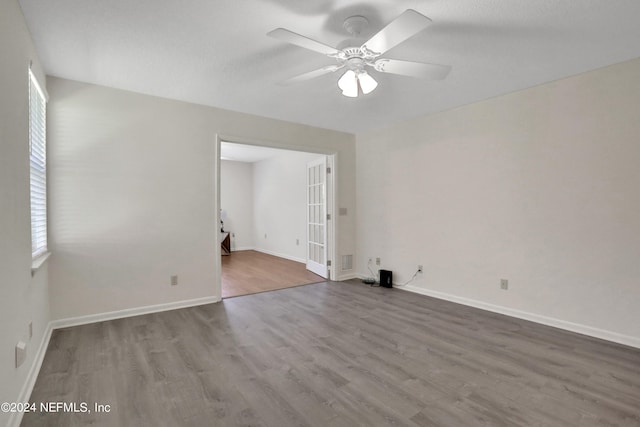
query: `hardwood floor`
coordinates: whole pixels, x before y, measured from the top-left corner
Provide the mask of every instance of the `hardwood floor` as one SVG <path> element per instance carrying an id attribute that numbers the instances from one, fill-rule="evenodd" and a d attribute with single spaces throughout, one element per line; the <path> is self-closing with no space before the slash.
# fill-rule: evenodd
<path id="1" fill-rule="evenodd" d="M 305 264 L 251 250 L 232 252 L 230 256 L 222 256 L 222 297 L 226 298 L 268 291 L 324 281 L 325 279 L 307 270 Z"/>
<path id="2" fill-rule="evenodd" d="M 357 283 L 328 282 L 229 299 L 221 303 L 55 330 L 30 401 L 35 402 L 86 402 L 112 405 L 110 413 L 26 413 L 22 426 L 265 426 L 581 426 L 640 426 L 640 350 L 396 289 L 373 288 Z"/>

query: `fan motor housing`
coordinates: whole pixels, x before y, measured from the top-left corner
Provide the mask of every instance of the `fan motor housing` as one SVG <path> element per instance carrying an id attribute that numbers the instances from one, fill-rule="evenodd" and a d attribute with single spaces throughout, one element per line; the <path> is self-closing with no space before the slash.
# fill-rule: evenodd
<path id="1" fill-rule="evenodd" d="M 346 67 L 351 70 L 356 72 L 363 71 L 364 67 L 366 64 L 363 58 L 359 57 L 351 57 L 346 60 Z"/>
<path id="2" fill-rule="evenodd" d="M 348 47 L 341 50 L 346 54 L 347 59 L 353 57 L 362 57 L 364 56 L 362 51 L 360 47 Z"/>
<path id="3" fill-rule="evenodd" d="M 356 68 L 361 69 L 366 65 L 373 65 L 372 62 L 376 59 L 376 55 L 372 55 L 365 51 L 360 47 L 347 47 L 342 49 L 341 54 L 338 59 L 341 64 L 345 63 L 349 68 L 356 69 Z"/>

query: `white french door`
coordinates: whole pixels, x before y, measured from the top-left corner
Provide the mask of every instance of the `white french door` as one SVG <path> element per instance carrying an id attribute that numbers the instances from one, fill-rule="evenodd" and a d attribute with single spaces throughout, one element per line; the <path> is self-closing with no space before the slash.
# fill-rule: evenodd
<path id="1" fill-rule="evenodd" d="M 327 206 L 327 157 L 323 157 L 307 164 L 307 257 L 306 268 L 324 278 L 328 278 L 327 253 L 327 216 L 328 211 Z"/>

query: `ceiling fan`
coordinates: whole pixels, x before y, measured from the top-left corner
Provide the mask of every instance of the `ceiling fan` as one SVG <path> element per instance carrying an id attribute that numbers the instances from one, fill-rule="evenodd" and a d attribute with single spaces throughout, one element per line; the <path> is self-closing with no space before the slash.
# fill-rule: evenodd
<path id="1" fill-rule="evenodd" d="M 278 28 L 266 34 L 281 41 L 296 45 L 325 55 L 336 60 L 337 64 L 331 65 L 293 77 L 281 83 L 287 85 L 305 81 L 346 68 L 346 72 L 338 79 L 338 85 L 345 97 L 357 97 L 360 93 L 369 94 L 377 87 L 378 83 L 367 71 L 367 67 L 372 67 L 379 72 L 436 80 L 444 79 L 451 70 L 450 66 L 392 59 L 380 58 L 386 52 L 424 29 L 431 23 L 431 19 L 412 9 L 408 9 L 367 41 L 360 46 L 348 46 L 340 50 L 283 28 Z M 352 36 L 357 37 L 369 22 L 364 16 L 352 16 L 345 20 L 343 26 Z"/>

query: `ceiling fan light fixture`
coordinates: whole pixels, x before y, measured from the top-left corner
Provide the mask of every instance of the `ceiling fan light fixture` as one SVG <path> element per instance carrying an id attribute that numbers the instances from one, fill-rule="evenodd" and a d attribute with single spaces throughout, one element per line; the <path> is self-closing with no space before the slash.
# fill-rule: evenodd
<path id="1" fill-rule="evenodd" d="M 280 40 L 324 55 L 335 60 L 336 64 L 305 73 L 289 79 L 283 85 L 305 81 L 345 68 L 348 70 L 338 79 L 338 85 L 345 97 L 357 97 L 361 94 L 368 94 L 375 90 L 378 84 L 376 80 L 364 70 L 371 66 L 379 73 L 385 73 L 434 80 L 443 80 L 451 70 L 451 66 L 402 60 L 388 59 L 381 56 L 401 43 L 422 31 L 431 23 L 431 19 L 412 9 L 407 9 L 359 47 L 351 45 L 338 49 L 283 28 L 277 28 L 267 34 L 272 37 Z M 354 38 L 358 38 L 368 23 L 365 17 L 357 15 L 348 17 L 344 22 L 344 27 Z M 353 40 L 345 40 L 345 43 L 353 43 Z"/>
<path id="2" fill-rule="evenodd" d="M 363 71 L 358 72 L 351 70 L 347 70 L 340 78 L 338 81 L 338 86 L 342 91 L 342 95 L 353 98 L 358 97 L 359 93 L 361 92 L 366 95 L 372 92 L 378 85 L 377 81 L 367 73 Z"/>
<path id="3" fill-rule="evenodd" d="M 340 78 L 338 81 L 338 85 L 341 90 L 343 95 L 349 97 L 358 97 L 358 80 L 357 76 L 353 70 L 347 70 Z"/>
<path id="4" fill-rule="evenodd" d="M 376 88 L 378 84 L 376 80 L 366 72 L 363 72 L 357 75 L 359 82 L 360 86 L 364 94 L 368 94 L 372 92 Z"/>

